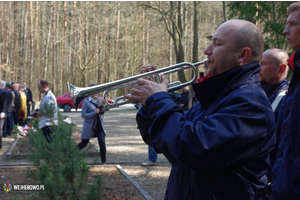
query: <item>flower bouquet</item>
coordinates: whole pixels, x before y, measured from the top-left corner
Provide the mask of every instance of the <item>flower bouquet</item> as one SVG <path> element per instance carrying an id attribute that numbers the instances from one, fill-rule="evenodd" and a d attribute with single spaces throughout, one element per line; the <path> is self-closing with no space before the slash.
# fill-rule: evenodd
<path id="1" fill-rule="evenodd" d="M 30 132 L 30 130 L 32 131 L 36 131 L 36 130 L 29 122 L 35 121 L 35 118 L 31 116 L 27 117 L 29 118 L 25 118 L 25 124 L 22 126 L 21 126 L 18 124 L 14 126 L 14 131 L 13 129 L 12 134 L 14 134 L 18 136 L 18 135 L 26 137 Z"/>

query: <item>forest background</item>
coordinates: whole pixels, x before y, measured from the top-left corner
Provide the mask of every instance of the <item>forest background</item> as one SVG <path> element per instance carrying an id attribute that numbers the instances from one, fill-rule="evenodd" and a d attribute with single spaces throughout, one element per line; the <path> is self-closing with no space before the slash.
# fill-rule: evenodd
<path id="1" fill-rule="evenodd" d="M 7 82 L 14 81 L 18 83 L 26 83 L 33 93 L 34 100 L 40 100 L 41 95 L 37 91 L 37 81 L 42 78 L 47 79 L 54 94 L 60 96 L 68 91 L 67 82 L 79 87 L 85 87 L 91 82 L 104 83 L 135 75 L 141 67 L 149 63 L 156 63 L 159 68 L 183 62 L 189 62 L 194 63 L 202 60 L 206 57 L 203 53 L 204 49 L 210 44 L 210 37 L 219 25 L 225 21 L 237 18 L 249 20 L 258 25 L 264 33 L 265 49 L 272 48 L 282 48 L 291 54 L 292 50 L 288 46 L 283 33 L 287 18 L 286 9 L 292 2 L 282 1 L 245 1 L 241 2 L 219 1 L 100 1 L 93 2 L 85 1 L 50 1 L 46 2 L 38 1 L 1 1 L 0 6 L 0 78 Z M 185 74 L 180 73 L 171 75 L 170 79 L 188 79 Z M 203 67 L 199 67 L 199 72 L 204 72 Z M 124 91 L 118 91 L 122 96 Z"/>

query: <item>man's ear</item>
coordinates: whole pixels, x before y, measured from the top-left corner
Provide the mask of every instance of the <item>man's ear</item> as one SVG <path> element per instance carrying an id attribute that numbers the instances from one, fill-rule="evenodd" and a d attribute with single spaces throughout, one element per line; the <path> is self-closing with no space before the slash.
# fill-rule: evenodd
<path id="1" fill-rule="evenodd" d="M 284 63 L 280 63 L 279 65 L 278 72 L 278 77 L 281 79 L 286 78 L 286 75 L 287 77 L 289 67 L 285 64 Z"/>
<path id="2" fill-rule="evenodd" d="M 249 60 L 252 54 L 252 52 L 250 48 L 249 47 L 245 47 L 241 49 L 240 54 L 238 60 L 239 66 L 241 66 L 247 63 Z"/>
<path id="3" fill-rule="evenodd" d="M 282 74 L 286 71 L 287 65 L 283 63 L 280 63 L 279 67 L 278 72 Z"/>

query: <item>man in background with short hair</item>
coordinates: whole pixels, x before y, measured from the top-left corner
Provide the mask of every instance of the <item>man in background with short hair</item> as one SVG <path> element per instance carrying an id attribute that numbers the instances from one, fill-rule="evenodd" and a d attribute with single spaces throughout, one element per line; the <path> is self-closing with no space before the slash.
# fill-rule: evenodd
<path id="1" fill-rule="evenodd" d="M 300 47 L 300 2 L 297 2 L 290 5 L 287 10 L 288 16 L 286 22 L 286 26 L 283 32 L 291 48 L 295 50 L 294 54 L 288 59 L 289 66 L 293 72 L 287 93 L 278 108 L 277 132 L 280 136 L 280 141 L 278 142 L 278 148 L 275 163 L 272 172 L 272 186 L 271 184 L 272 191 L 270 199 L 275 200 L 292 200 L 300 199 L 300 128 L 299 124 L 300 120 L 300 53 L 299 49 Z"/>
<path id="2" fill-rule="evenodd" d="M 39 117 L 39 129 L 42 129 L 42 132 L 46 139 L 48 143 L 51 143 L 52 141 L 50 134 L 52 133 L 52 127 L 58 125 L 58 120 L 57 111 L 58 111 L 56 99 L 54 95 L 48 86 L 48 82 L 44 79 L 40 79 L 37 84 L 39 92 L 43 94 L 43 96 L 42 100 L 40 104 L 40 109 L 37 111 L 35 111 L 36 115 L 36 117 Z"/>
<path id="3" fill-rule="evenodd" d="M 277 49 L 273 48 L 274 49 L 269 49 L 264 52 L 262 58 L 260 62 L 259 81 L 262 85 L 265 92 L 272 106 L 274 112 L 277 106 L 281 99 L 285 94 L 287 90 L 288 86 L 287 76 L 289 67 L 287 61 L 289 57 L 286 51 L 281 49 Z"/>

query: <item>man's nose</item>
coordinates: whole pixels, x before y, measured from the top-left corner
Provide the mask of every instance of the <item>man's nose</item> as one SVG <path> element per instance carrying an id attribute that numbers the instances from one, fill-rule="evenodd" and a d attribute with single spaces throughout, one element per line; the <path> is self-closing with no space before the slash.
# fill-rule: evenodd
<path id="1" fill-rule="evenodd" d="M 212 50 L 212 45 L 210 45 L 212 44 L 208 45 L 204 51 L 204 54 L 207 55 L 211 55 L 213 51 Z"/>
<path id="2" fill-rule="evenodd" d="M 288 35 L 289 33 L 289 28 L 286 26 L 283 32 L 284 35 Z"/>

